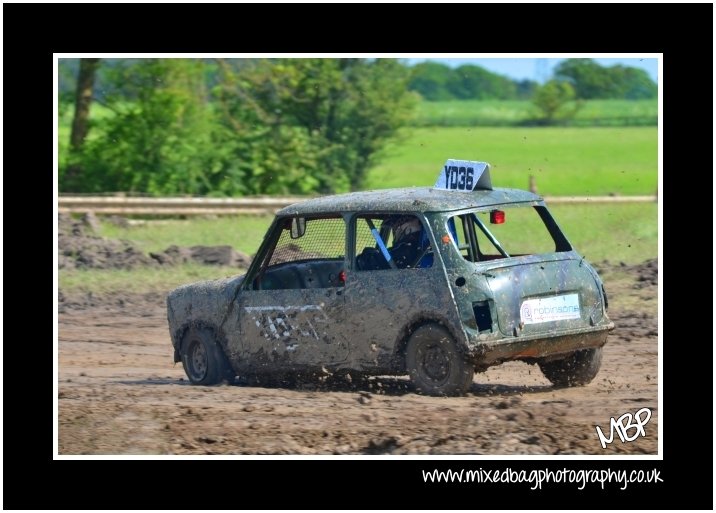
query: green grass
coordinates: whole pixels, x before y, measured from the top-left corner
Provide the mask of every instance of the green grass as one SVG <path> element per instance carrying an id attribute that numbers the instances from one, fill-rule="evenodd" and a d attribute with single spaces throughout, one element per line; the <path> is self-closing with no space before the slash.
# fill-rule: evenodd
<path id="1" fill-rule="evenodd" d="M 241 216 L 219 217 L 214 219 L 204 218 L 193 218 L 185 220 L 171 219 L 145 222 L 145 224 L 123 228 L 107 223 L 102 223 L 101 235 L 108 238 L 125 239 L 133 241 L 145 252 L 153 252 L 162 251 L 171 245 L 185 246 L 202 245 L 230 245 L 237 250 L 251 255 L 256 252 L 273 218 L 269 216 L 255 216 L 245 215 Z"/>
<path id="2" fill-rule="evenodd" d="M 512 126 L 529 122 L 539 116 L 539 110 L 528 100 L 519 101 L 515 100 L 505 101 L 451 100 L 435 102 L 423 101 L 419 103 L 412 124 L 416 126 Z M 604 125 L 611 126 L 638 125 L 656 125 L 658 116 L 658 107 L 657 100 L 589 100 L 584 102 L 571 123 L 575 125 L 584 126 Z"/>
<path id="3" fill-rule="evenodd" d="M 658 229 L 657 218 L 658 208 L 656 203 L 630 203 L 626 204 L 557 205 L 548 206 L 551 213 L 575 249 L 590 262 L 599 262 L 605 260 L 634 264 L 658 257 Z"/>
<path id="4" fill-rule="evenodd" d="M 195 264 L 185 264 L 177 266 L 157 268 L 153 267 L 139 268 L 132 270 L 101 269 L 78 270 L 60 270 L 59 275 L 59 288 L 66 294 L 86 293 L 91 292 L 98 295 L 113 293 L 146 293 L 153 292 L 166 293 L 180 285 L 197 281 L 215 279 L 240 274 L 245 271 L 239 269 L 226 267 L 206 266 Z"/>
<path id="5" fill-rule="evenodd" d="M 406 129 L 403 140 L 386 147 L 382 162 L 368 173 L 366 189 L 433 185 L 446 159 L 451 158 L 488 161 L 492 164 L 492 184 L 496 186 L 527 189 L 529 175 L 534 175 L 539 193 L 549 195 L 650 195 L 655 193 L 657 185 L 657 127 L 591 128 L 561 127 L 539 128 L 500 127 L 496 128 L 434 127 Z"/>
<path id="6" fill-rule="evenodd" d="M 648 100 L 593 100 L 585 101 L 575 117 L 577 120 L 600 119 L 621 119 L 625 120 L 641 118 L 648 118 L 654 120 L 651 124 L 656 125 L 656 121 L 658 117 L 658 103 L 656 99 L 650 99 Z"/>
<path id="7" fill-rule="evenodd" d="M 657 203 L 647 204 L 630 203 L 606 205 L 586 204 L 555 205 L 548 208 L 574 248 L 589 261 L 596 262 L 607 260 L 611 262 L 639 263 L 651 258 L 656 258 L 658 253 L 657 212 Z M 506 221 L 503 225 L 490 225 L 487 216 L 479 216 L 508 253 L 513 254 L 549 252 L 554 250 L 554 245 L 536 213 L 520 209 L 505 209 Z M 478 232 L 478 239 L 482 249 L 488 254 L 497 254 L 497 250 Z M 458 224 L 458 235 L 461 240 L 465 240 L 461 230 Z"/>
<path id="8" fill-rule="evenodd" d="M 533 117 L 533 105 L 527 101 L 508 100 L 502 101 L 464 101 L 450 100 L 433 102 L 422 101 L 418 104 L 413 124 L 417 126 L 457 126 L 475 124 L 514 124 Z"/>
<path id="9" fill-rule="evenodd" d="M 553 205 L 549 209 L 574 247 L 591 262 L 609 261 L 633 264 L 657 257 L 657 204 L 634 203 L 630 204 Z M 103 224 L 102 235 L 132 240 L 145 251 L 161 250 L 172 244 L 187 246 L 202 244 L 228 244 L 251 255 L 257 250 L 270 221 L 270 217 L 239 216 L 230 218 L 206 219 L 192 219 L 184 221 L 152 221 L 143 226 L 121 229 L 109 224 Z M 188 264 L 173 267 L 143 268 L 130 271 L 120 270 L 60 270 L 59 284 L 64 293 L 91 292 L 99 294 L 111 292 L 166 292 L 179 285 L 200 280 L 220 278 L 241 273 L 239 269 Z"/>

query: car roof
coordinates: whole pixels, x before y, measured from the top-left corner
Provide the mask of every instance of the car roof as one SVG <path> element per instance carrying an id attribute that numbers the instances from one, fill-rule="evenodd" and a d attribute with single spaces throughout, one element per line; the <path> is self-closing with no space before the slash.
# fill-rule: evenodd
<path id="1" fill-rule="evenodd" d="M 278 211 L 278 216 L 299 215 L 359 211 L 437 212 L 451 211 L 513 203 L 542 201 L 541 197 L 531 192 L 518 189 L 498 188 L 468 192 L 443 190 L 430 187 L 415 187 L 411 188 L 385 189 L 326 196 L 315 198 L 292 204 Z"/>

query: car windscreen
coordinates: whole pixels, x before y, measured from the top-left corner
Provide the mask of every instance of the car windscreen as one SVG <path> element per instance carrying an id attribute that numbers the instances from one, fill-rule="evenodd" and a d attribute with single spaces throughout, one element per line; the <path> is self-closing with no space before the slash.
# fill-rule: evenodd
<path id="1" fill-rule="evenodd" d="M 454 243 L 463 257 L 470 261 L 480 261 L 536 254 L 571 251 L 572 248 L 562 233 L 547 209 L 543 206 L 526 205 L 528 206 L 502 206 L 498 209 L 486 210 L 477 210 L 466 212 L 450 217 L 448 221 L 448 229 Z"/>

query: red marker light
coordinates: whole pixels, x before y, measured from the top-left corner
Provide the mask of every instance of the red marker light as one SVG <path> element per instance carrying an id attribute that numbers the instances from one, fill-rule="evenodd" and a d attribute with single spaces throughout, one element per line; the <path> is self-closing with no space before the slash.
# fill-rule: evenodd
<path id="1" fill-rule="evenodd" d="M 346 272 L 342 270 L 342 271 L 339 272 L 338 278 L 340 282 L 345 283 L 346 281 Z"/>
<path id="2" fill-rule="evenodd" d="M 500 210 L 494 210 L 490 212 L 490 223 L 493 224 L 503 224 L 505 221 L 505 212 Z"/>

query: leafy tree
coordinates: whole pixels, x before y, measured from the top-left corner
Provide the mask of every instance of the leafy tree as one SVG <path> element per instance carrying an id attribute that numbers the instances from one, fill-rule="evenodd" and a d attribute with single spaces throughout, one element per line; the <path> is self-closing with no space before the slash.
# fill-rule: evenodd
<path id="1" fill-rule="evenodd" d="M 393 59 L 248 59 L 236 60 L 136 59 L 114 62 L 104 70 L 102 103 L 114 114 L 98 122 L 94 136 L 77 155 L 84 169 L 82 180 L 70 183 L 60 175 L 61 190 L 79 192 L 122 191 L 164 194 L 232 195 L 239 194 L 332 192 L 361 187 L 368 169 L 374 164 L 381 149 L 411 115 L 416 96 L 406 90 L 410 70 Z"/>
<path id="2" fill-rule="evenodd" d="M 62 103 L 69 104 L 73 103 L 77 90 L 77 82 L 79 67 L 79 63 L 80 59 L 58 59 L 58 76 L 59 102 L 62 109 Z"/>
<path id="3" fill-rule="evenodd" d="M 266 127 L 271 134 L 294 134 L 294 149 L 290 154 L 297 162 L 275 161 L 275 165 L 291 167 L 293 180 L 283 186 L 293 193 L 304 188 L 303 179 L 319 192 L 343 191 L 361 187 L 369 167 L 374 163 L 379 151 L 410 116 L 415 98 L 406 92 L 409 70 L 393 59 L 278 59 L 260 61 L 238 72 L 233 71 L 229 63 L 223 62 L 221 68 L 225 75 L 217 92 L 226 127 L 231 130 L 240 130 L 248 124 Z M 270 169 L 271 176 L 287 177 L 282 169 Z M 277 137 L 275 148 L 285 148 L 281 143 L 292 139 Z M 296 140 L 295 129 L 300 129 L 302 135 Z"/>
<path id="4" fill-rule="evenodd" d="M 449 78 L 447 85 L 448 90 L 452 93 L 455 98 L 462 99 L 476 99 L 480 100 L 495 99 L 512 99 L 516 97 L 516 86 L 514 82 L 507 78 L 489 71 L 479 66 L 469 65 L 464 65 L 456 68 Z"/>
<path id="5" fill-rule="evenodd" d="M 432 101 L 455 99 L 478 99 L 476 100 L 530 98 L 535 83 L 526 81 L 519 83 L 501 75 L 489 71 L 479 66 L 471 65 L 463 65 L 453 69 L 441 63 L 427 61 L 411 67 L 411 78 L 408 85 L 410 90 L 418 92 L 425 100 Z"/>
<path id="6" fill-rule="evenodd" d="M 572 103 L 575 99 L 575 93 L 574 89 L 569 83 L 555 80 L 550 80 L 542 86 L 537 89 L 533 98 L 533 102 L 542 113 L 542 121 L 548 124 L 554 122 L 558 117 L 562 119 L 568 119 L 574 116 L 580 107 L 579 103 Z M 571 103 L 573 104 L 571 109 L 564 108 Z"/>
<path id="7" fill-rule="evenodd" d="M 617 65 L 608 69 L 613 78 L 613 82 L 615 86 L 615 97 L 630 99 L 647 99 L 656 97 L 658 90 L 656 85 L 645 70 L 637 68 Z"/>
<path id="8" fill-rule="evenodd" d="M 581 99 L 622 98 L 634 99 L 643 98 L 656 98 L 657 87 L 645 71 L 635 68 L 618 65 L 610 67 L 603 67 L 591 59 L 568 59 L 559 64 L 554 73 L 555 79 L 569 82 L 573 85 L 577 97 Z"/>
<path id="9" fill-rule="evenodd" d="M 519 99 L 531 99 L 539 85 L 538 82 L 526 79 L 515 82 L 516 88 L 516 97 Z"/>
<path id="10" fill-rule="evenodd" d="M 120 83 L 123 93 L 106 97 L 106 106 L 114 111 L 114 115 L 97 126 L 101 134 L 89 143 L 83 155 L 86 178 L 75 191 L 133 191 L 155 194 L 169 194 L 186 193 L 207 194 L 211 189 L 211 176 L 221 156 L 221 149 L 214 145 L 213 113 L 209 105 L 204 83 L 205 64 L 199 60 L 181 59 L 143 59 L 114 67 L 107 77 L 109 86 L 117 90 Z"/>
<path id="11" fill-rule="evenodd" d="M 613 87 L 610 77 L 604 72 L 604 68 L 591 59 L 567 59 L 558 65 L 554 73 L 555 79 L 563 81 L 568 81 L 573 87 L 577 97 L 583 99 L 593 99 L 613 97 Z"/>
<path id="12" fill-rule="evenodd" d="M 80 160 L 80 155 L 89 130 L 89 118 L 96 72 L 99 65 L 99 59 L 95 58 L 80 59 L 75 96 L 75 107 L 70 138 L 70 163 L 63 178 L 69 184 L 77 184 L 82 179 L 82 168 Z"/>
<path id="13" fill-rule="evenodd" d="M 415 65 L 411 69 L 411 77 L 407 88 L 420 94 L 422 98 L 428 101 L 433 101 L 448 100 L 454 98 L 453 94 L 446 87 L 449 77 L 453 74 L 453 70 L 446 65 L 436 62 L 426 61 Z"/>

